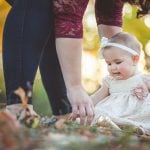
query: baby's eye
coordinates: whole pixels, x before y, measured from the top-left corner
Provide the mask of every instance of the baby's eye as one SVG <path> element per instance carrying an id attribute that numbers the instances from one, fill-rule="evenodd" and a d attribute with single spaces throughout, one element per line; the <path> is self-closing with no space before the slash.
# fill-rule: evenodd
<path id="1" fill-rule="evenodd" d="M 123 61 L 120 61 L 116 62 L 116 64 L 121 64 L 122 62 Z"/>
<path id="2" fill-rule="evenodd" d="M 107 63 L 108 66 L 112 65 L 110 64 L 112 63 Z"/>

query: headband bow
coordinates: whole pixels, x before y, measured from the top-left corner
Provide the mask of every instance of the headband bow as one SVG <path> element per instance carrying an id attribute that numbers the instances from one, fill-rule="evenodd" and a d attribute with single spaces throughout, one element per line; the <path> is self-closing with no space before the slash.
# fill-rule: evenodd
<path id="1" fill-rule="evenodd" d="M 134 50 L 128 47 L 118 43 L 115 43 L 109 42 L 109 39 L 105 37 L 102 37 L 101 42 L 101 52 L 102 50 L 102 49 L 108 46 L 111 46 L 119 48 L 122 50 L 126 51 L 132 54 L 133 55 L 138 55 L 139 57 L 139 54 Z"/>

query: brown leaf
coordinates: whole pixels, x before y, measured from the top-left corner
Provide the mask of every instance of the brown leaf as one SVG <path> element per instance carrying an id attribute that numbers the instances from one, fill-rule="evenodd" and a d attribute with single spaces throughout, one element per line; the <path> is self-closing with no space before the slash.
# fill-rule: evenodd
<path id="1" fill-rule="evenodd" d="M 65 126 L 65 119 L 59 119 L 55 124 L 56 129 L 60 129 L 60 130 L 64 128 L 65 128 L 66 124 Z"/>
<path id="2" fill-rule="evenodd" d="M 28 99 L 28 98 L 24 90 L 24 88 L 23 90 L 20 86 L 18 89 L 13 92 L 18 95 L 20 97 L 23 107 L 26 108 L 27 107 Z"/>
<path id="3" fill-rule="evenodd" d="M 19 131 L 20 127 L 17 121 L 10 113 L 6 112 L 0 112 L 0 134 L 2 138 L 3 143 L 7 148 L 11 147 L 10 148 L 14 147 L 16 143 L 16 139 L 14 138 L 15 136 Z"/>

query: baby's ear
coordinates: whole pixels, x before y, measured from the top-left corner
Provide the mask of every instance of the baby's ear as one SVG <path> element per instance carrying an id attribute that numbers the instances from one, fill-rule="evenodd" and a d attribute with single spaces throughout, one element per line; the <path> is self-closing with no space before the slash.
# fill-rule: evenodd
<path id="1" fill-rule="evenodd" d="M 139 56 L 137 55 L 133 55 L 132 60 L 133 58 L 133 62 L 137 64 L 139 60 Z"/>

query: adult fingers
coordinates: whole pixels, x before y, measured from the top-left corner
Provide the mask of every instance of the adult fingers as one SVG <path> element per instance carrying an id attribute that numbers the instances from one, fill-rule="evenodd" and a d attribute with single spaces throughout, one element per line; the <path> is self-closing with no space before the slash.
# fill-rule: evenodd
<path id="1" fill-rule="evenodd" d="M 90 124 L 91 124 L 94 117 L 94 106 L 92 104 L 88 104 L 88 106 L 87 104 L 85 108 L 86 108 L 87 119 L 87 123 Z"/>
<path id="2" fill-rule="evenodd" d="M 78 116 L 79 115 L 78 106 L 76 105 L 72 105 L 72 120 L 75 120 Z"/>
<path id="3" fill-rule="evenodd" d="M 80 115 L 79 113 L 80 117 L 80 123 L 83 124 L 85 123 L 86 113 L 85 106 L 84 105 L 80 105 L 79 108 Z"/>

